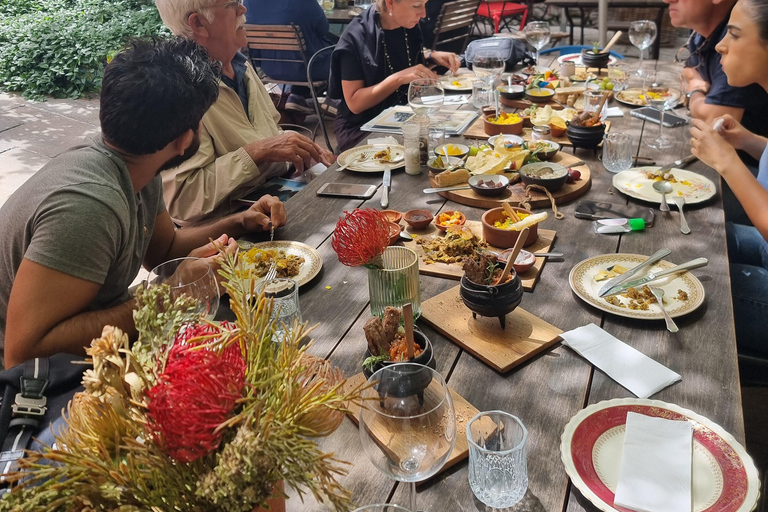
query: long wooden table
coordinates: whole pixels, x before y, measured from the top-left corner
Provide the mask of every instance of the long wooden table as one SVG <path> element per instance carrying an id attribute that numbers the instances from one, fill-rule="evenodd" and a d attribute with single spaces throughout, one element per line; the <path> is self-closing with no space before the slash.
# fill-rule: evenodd
<path id="1" fill-rule="evenodd" d="M 651 397 L 696 411 L 724 427 L 743 443 L 744 433 L 721 199 L 720 194 L 705 204 L 685 208 L 692 234 L 681 235 L 678 212 L 658 212 L 654 226 L 644 232 L 620 236 L 593 235 L 590 222 L 573 217 L 576 201 L 559 207 L 566 219 L 556 221 L 551 214 L 542 227 L 558 231 L 553 250 L 565 252 L 565 262 L 547 261 L 534 293 L 525 293 L 522 307 L 565 331 L 592 322 L 683 376 L 682 380 Z M 452 387 L 480 410 L 501 409 L 520 417 L 529 431 L 528 450 L 529 489 L 526 510 L 567 511 L 596 510 L 570 483 L 560 458 L 560 437 L 567 422 L 584 406 L 608 399 L 634 396 L 569 349 L 559 344 L 504 375 L 498 373 L 419 321 L 420 326 L 434 343 L 437 368 Z M 368 201 L 319 197 L 314 193 L 326 181 L 381 184 L 381 174 L 337 173 L 334 166 L 287 202 L 289 225 L 277 231 L 277 239 L 301 241 L 317 249 L 325 261 L 320 276 L 301 291 L 300 300 L 304 320 L 319 326 L 313 331 L 312 353 L 328 358 L 350 376 L 360 371 L 365 345 L 362 326 L 369 316 L 366 270 L 341 266 L 331 246 L 331 234 L 342 211 L 360 207 L 379 207 L 381 189 Z M 615 252 L 649 254 L 664 246 L 673 250 L 669 260 L 680 263 L 703 255 L 709 259 L 708 267 L 695 271 L 706 291 L 706 303 L 695 312 L 677 320 L 680 331 L 673 335 L 665 330 L 664 321 L 643 321 L 608 315 L 582 302 L 571 292 L 567 277 L 575 263 L 596 255 Z M 382 476 L 367 459 L 361 449 L 357 427 L 346 419 L 336 433 L 318 441 L 322 449 L 354 464 L 340 483 L 350 489 L 358 505 L 387 502 L 407 504 L 407 488 Z M 418 508 L 435 512 L 486 510 L 474 497 L 468 483 L 466 463 L 461 463 L 419 488 Z M 425 195 L 420 190 L 428 186 L 426 167 L 419 176 L 408 176 L 402 170 L 394 172 L 389 207 L 401 211 L 422 207 L 434 213 L 459 207 L 437 195 Z M 613 129 L 634 134 L 639 154 L 663 163 L 688 154 L 688 126 L 664 130 L 679 143 L 672 151 L 658 152 L 646 148 L 642 141 L 657 134 L 658 126 L 629 116 L 625 109 L 625 118 L 613 118 Z M 611 177 L 591 151 L 576 151 L 591 167 L 593 184 L 585 198 L 619 204 L 635 202 L 612 189 Z M 423 301 L 457 285 L 457 281 L 421 276 L 421 292 Z M 288 511 L 329 511 L 327 505 L 316 503 L 310 494 L 302 502 L 294 491 L 289 491 Z M 720 183 L 716 173 L 699 162 L 687 167 Z M 671 81 L 680 71 L 675 65 L 658 63 L 658 69 Z M 459 206 L 470 220 L 479 220 L 483 210 Z"/>

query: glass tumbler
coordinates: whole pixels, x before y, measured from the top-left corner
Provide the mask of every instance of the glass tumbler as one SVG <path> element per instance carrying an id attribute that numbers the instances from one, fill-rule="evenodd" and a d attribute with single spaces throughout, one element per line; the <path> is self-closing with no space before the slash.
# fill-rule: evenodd
<path id="1" fill-rule="evenodd" d="M 603 91 L 597 90 L 588 90 L 584 92 L 584 112 L 595 113 L 599 107 L 603 96 Z"/>
<path id="2" fill-rule="evenodd" d="M 631 135 L 624 133 L 612 132 L 604 135 L 602 154 L 602 162 L 604 166 L 609 172 L 616 173 L 629 169 L 632 165 L 633 139 Z"/>
<path id="3" fill-rule="evenodd" d="M 469 482 L 474 495 L 482 502 L 491 508 L 505 508 L 513 506 L 521 500 L 525 494 L 528 486 L 527 461 L 526 454 L 527 430 L 517 417 L 502 411 L 489 411 L 480 413 L 470 420 L 466 428 L 469 450 Z"/>
<path id="4" fill-rule="evenodd" d="M 266 299 L 273 299 L 273 310 L 270 318 L 275 324 L 275 330 L 273 336 L 273 341 L 280 342 L 292 333 L 293 328 L 296 323 L 301 323 L 302 319 L 300 311 L 298 285 L 293 279 L 287 278 L 277 278 L 265 284 L 263 289 Z"/>
<path id="5" fill-rule="evenodd" d="M 472 103 L 475 108 L 482 108 L 491 105 L 492 99 L 492 87 L 485 81 L 481 80 L 477 80 L 472 83 L 473 90 L 472 95 Z"/>
<path id="6" fill-rule="evenodd" d="M 392 246 L 386 248 L 382 256 L 384 269 L 368 269 L 368 275 L 371 315 L 382 317 L 386 306 L 401 308 L 404 304 L 412 303 L 414 320 L 418 319 L 421 313 L 419 279 L 418 256 L 413 250 L 403 247 Z"/>

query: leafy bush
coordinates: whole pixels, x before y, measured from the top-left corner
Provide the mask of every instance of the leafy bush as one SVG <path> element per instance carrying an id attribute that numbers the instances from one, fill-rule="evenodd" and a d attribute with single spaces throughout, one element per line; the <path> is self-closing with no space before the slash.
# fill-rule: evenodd
<path id="1" fill-rule="evenodd" d="M 0 89 L 22 92 L 29 99 L 43 99 L 47 96 L 76 98 L 99 90 L 104 66 L 109 56 L 122 47 L 129 38 L 167 33 L 151 0 L 0 0 Z"/>

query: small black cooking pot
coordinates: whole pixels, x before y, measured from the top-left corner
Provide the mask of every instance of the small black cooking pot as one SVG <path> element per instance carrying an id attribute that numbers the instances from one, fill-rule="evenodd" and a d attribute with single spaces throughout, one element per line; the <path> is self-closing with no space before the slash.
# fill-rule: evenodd
<path id="1" fill-rule="evenodd" d="M 577 126 L 572 123 L 570 123 L 566 131 L 566 135 L 573 147 L 590 148 L 595 148 L 602 142 L 605 131 L 605 124 L 601 123 L 591 127 Z"/>
<path id="2" fill-rule="evenodd" d="M 427 366 L 435 370 L 436 366 L 433 354 L 433 349 L 430 340 L 418 329 L 414 327 L 414 343 L 422 349 L 422 353 L 417 356 L 412 360 L 406 361 L 386 361 L 378 363 L 373 367 L 373 372 L 364 367 L 363 372 L 366 378 L 370 378 L 371 375 L 382 368 L 402 362 L 412 362 Z M 366 350 L 365 359 L 372 355 L 369 350 Z"/>
<path id="3" fill-rule="evenodd" d="M 478 284 L 471 281 L 464 275 L 461 280 L 460 295 L 464 303 L 472 312 L 474 319 L 477 314 L 488 317 L 498 317 L 502 329 L 504 329 L 506 315 L 512 311 L 520 304 L 523 294 L 522 283 L 517 273 L 512 270 L 513 278 L 503 284 L 495 286 Z"/>
<path id="4" fill-rule="evenodd" d="M 584 49 L 581 53 L 581 59 L 583 63 L 586 67 L 593 68 L 606 68 L 609 62 L 610 54 L 609 52 L 605 52 L 595 53 L 590 49 Z"/>

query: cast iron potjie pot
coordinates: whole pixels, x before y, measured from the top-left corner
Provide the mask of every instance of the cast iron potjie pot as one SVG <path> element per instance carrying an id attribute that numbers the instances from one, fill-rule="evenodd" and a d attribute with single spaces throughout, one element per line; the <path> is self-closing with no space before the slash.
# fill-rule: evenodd
<path id="1" fill-rule="evenodd" d="M 402 362 L 412 362 L 427 366 L 430 368 L 435 369 L 436 365 L 433 354 L 433 349 L 430 340 L 426 337 L 422 331 L 414 327 L 414 343 L 419 346 L 423 350 L 421 354 L 412 360 L 406 361 L 388 361 L 377 363 L 374 367 L 373 373 L 366 368 L 362 369 L 367 380 L 371 375 L 382 368 Z M 365 358 L 369 357 L 372 355 L 369 350 L 366 350 Z"/>
<path id="2" fill-rule="evenodd" d="M 591 50 L 587 49 L 583 49 L 581 53 L 581 59 L 583 63 L 586 67 L 593 68 L 606 68 L 609 62 L 610 54 L 609 52 L 605 52 L 595 53 Z"/>
<path id="3" fill-rule="evenodd" d="M 605 124 L 601 123 L 598 125 L 590 127 L 576 126 L 570 123 L 566 131 L 566 135 L 574 148 L 578 147 L 591 149 L 597 147 L 603 139 L 605 131 Z"/>
<path id="4" fill-rule="evenodd" d="M 495 286 L 477 284 L 467 279 L 466 275 L 462 277 L 460 287 L 460 295 L 464 303 L 472 312 L 474 318 L 478 315 L 489 317 L 498 317 L 501 328 L 505 330 L 505 323 L 506 315 L 511 312 L 520 304 L 523 294 L 522 282 L 516 272 L 512 269 L 513 278 L 505 283 Z"/>

